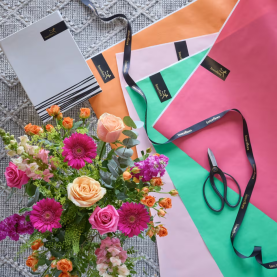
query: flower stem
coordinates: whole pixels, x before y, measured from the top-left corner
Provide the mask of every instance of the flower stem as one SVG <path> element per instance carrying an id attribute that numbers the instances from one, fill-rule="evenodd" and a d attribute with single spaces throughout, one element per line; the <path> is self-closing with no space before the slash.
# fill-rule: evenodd
<path id="1" fill-rule="evenodd" d="M 100 161 L 101 159 L 106 145 L 106 142 L 104 142 L 100 152 L 99 159 Z"/>

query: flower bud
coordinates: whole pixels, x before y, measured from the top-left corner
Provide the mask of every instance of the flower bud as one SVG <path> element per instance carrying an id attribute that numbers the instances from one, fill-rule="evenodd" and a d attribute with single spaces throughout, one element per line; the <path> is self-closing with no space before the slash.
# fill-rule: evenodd
<path id="1" fill-rule="evenodd" d="M 137 174 L 141 171 L 140 170 L 138 167 L 134 167 L 131 171 L 132 173 Z"/>
<path id="2" fill-rule="evenodd" d="M 57 120 L 61 120 L 63 118 L 63 114 L 61 113 L 59 113 L 58 117 L 57 115 Z"/>
<path id="3" fill-rule="evenodd" d="M 144 194 L 145 195 L 147 195 L 149 192 L 149 188 L 148 187 L 144 187 L 143 186 L 142 191 Z"/>
<path id="4" fill-rule="evenodd" d="M 64 128 L 68 130 L 72 128 L 73 126 L 73 119 L 69 117 L 65 117 L 63 120 L 62 124 Z"/>
<path id="5" fill-rule="evenodd" d="M 151 147 L 150 147 L 146 149 L 146 153 L 148 153 L 148 154 L 152 152 L 152 151 Z"/>
<path id="6" fill-rule="evenodd" d="M 17 143 L 17 141 L 15 140 L 10 140 L 10 144 L 13 145 Z"/>
<path id="7" fill-rule="evenodd" d="M 146 235 L 150 237 L 151 239 L 154 234 L 155 234 L 153 230 L 152 229 L 151 227 L 147 232 Z"/>
<path id="8" fill-rule="evenodd" d="M 45 127 L 47 132 L 50 132 L 53 128 L 54 130 L 54 126 L 50 124 L 47 124 Z"/>
<path id="9" fill-rule="evenodd" d="M 53 260 L 51 263 L 51 268 L 56 268 L 57 264 L 57 260 Z"/>
<path id="10" fill-rule="evenodd" d="M 16 154 L 16 152 L 12 150 L 11 150 L 7 152 L 7 155 L 11 157 L 15 156 Z"/>
<path id="11" fill-rule="evenodd" d="M 25 151 L 24 147 L 23 146 L 19 146 L 17 149 L 17 154 L 20 155 Z"/>
<path id="12" fill-rule="evenodd" d="M 131 179 L 132 177 L 133 176 L 129 173 L 131 172 L 125 171 L 123 174 L 123 179 L 126 181 Z"/>
<path id="13" fill-rule="evenodd" d="M 163 217 L 167 214 L 166 213 L 163 209 L 159 209 L 158 212 L 158 216 Z"/>
<path id="14" fill-rule="evenodd" d="M 177 196 L 179 194 L 177 190 L 175 189 L 173 189 L 168 193 L 172 196 Z"/>
<path id="15" fill-rule="evenodd" d="M 90 109 L 88 108 L 81 108 L 80 111 L 80 118 L 83 119 L 87 119 L 90 115 Z"/>

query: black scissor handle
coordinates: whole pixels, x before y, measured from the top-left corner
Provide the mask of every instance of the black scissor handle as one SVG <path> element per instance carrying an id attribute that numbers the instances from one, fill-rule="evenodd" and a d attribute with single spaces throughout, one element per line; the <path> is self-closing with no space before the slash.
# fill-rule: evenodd
<path id="1" fill-rule="evenodd" d="M 226 189 L 225 202 L 229 207 L 234 208 L 238 206 L 240 202 L 241 198 L 241 191 L 240 187 L 238 183 L 235 179 L 234 177 L 227 173 L 223 172 L 226 176 L 227 175 L 232 178 L 236 185 L 238 189 L 239 193 L 239 195 L 237 203 L 234 205 L 232 205 L 228 202 L 227 197 L 227 191 Z"/>

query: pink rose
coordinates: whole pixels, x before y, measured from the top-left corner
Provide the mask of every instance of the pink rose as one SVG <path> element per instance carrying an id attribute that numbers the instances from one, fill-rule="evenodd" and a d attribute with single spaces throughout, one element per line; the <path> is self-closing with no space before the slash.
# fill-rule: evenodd
<path id="1" fill-rule="evenodd" d="M 15 187 L 21 189 L 22 186 L 28 183 L 29 179 L 24 171 L 19 170 L 16 165 L 11 162 L 10 162 L 8 167 L 6 168 L 5 175 L 8 187 Z"/>
<path id="2" fill-rule="evenodd" d="M 100 140 L 104 141 L 105 142 L 112 143 L 116 141 L 125 127 L 123 122 L 121 118 L 115 116 L 107 113 L 103 113 L 100 117 L 98 121 L 97 128 L 97 134 Z"/>
<path id="3" fill-rule="evenodd" d="M 41 159 L 44 164 L 48 164 L 48 155 L 49 151 L 48 150 L 40 149 L 40 150 L 37 156 L 40 160 Z"/>
<path id="4" fill-rule="evenodd" d="M 117 229 L 119 219 L 119 215 L 117 211 L 112 205 L 108 205 L 107 207 L 100 209 L 102 208 L 96 207 L 96 208 L 92 214 L 89 219 L 90 224 L 91 224 L 93 229 L 97 229 L 99 231 L 100 235 L 111 232 L 115 232 Z"/>

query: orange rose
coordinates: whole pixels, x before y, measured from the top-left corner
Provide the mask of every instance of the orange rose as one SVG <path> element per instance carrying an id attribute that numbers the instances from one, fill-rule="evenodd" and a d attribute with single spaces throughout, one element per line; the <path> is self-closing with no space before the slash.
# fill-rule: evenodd
<path id="1" fill-rule="evenodd" d="M 34 250 L 38 250 L 41 246 L 45 245 L 44 244 L 41 239 L 38 239 L 34 241 L 31 245 L 31 249 Z"/>
<path id="2" fill-rule="evenodd" d="M 149 188 L 147 187 L 143 187 L 142 189 L 143 195 L 147 195 L 149 192 Z"/>
<path id="3" fill-rule="evenodd" d="M 64 272 L 60 273 L 58 277 L 70 277 L 70 274 L 67 272 Z M 71 277 L 72 277 L 72 276 L 71 275 Z"/>
<path id="4" fill-rule="evenodd" d="M 123 122 L 121 118 L 115 116 L 107 113 L 103 113 L 100 117 L 98 121 L 97 128 L 97 134 L 100 140 L 110 143 L 115 142 L 119 137 L 121 133 L 125 127 Z"/>
<path id="5" fill-rule="evenodd" d="M 150 184 L 153 186 L 163 186 L 163 183 L 161 178 L 159 177 L 154 177 L 150 180 Z"/>
<path id="6" fill-rule="evenodd" d="M 177 190 L 175 189 L 173 189 L 168 193 L 172 196 L 177 196 L 179 194 Z"/>
<path id="7" fill-rule="evenodd" d="M 152 237 L 155 233 L 152 228 L 148 230 L 146 234 L 148 236 L 151 238 L 152 238 Z"/>
<path id="8" fill-rule="evenodd" d="M 51 268 L 56 268 L 57 266 L 57 260 L 53 260 L 51 263 Z"/>
<path id="9" fill-rule="evenodd" d="M 64 128 L 69 130 L 70 129 L 73 127 L 73 119 L 69 117 L 65 117 L 63 120 L 62 124 Z"/>
<path id="10" fill-rule="evenodd" d="M 158 216 L 163 217 L 167 214 L 166 213 L 163 209 L 159 209 L 158 212 Z"/>
<path id="11" fill-rule="evenodd" d="M 159 201 L 159 206 L 166 209 L 171 208 L 172 208 L 172 203 L 170 198 L 164 198 Z"/>
<path id="12" fill-rule="evenodd" d="M 155 203 L 156 202 L 155 197 L 151 196 L 148 196 L 144 197 L 141 201 L 141 203 L 149 207 L 152 207 Z"/>
<path id="13" fill-rule="evenodd" d="M 87 119 L 90 115 L 90 109 L 88 108 L 81 108 L 80 111 L 80 118 L 85 119 Z"/>
<path id="14" fill-rule="evenodd" d="M 46 109 L 47 113 L 51 116 L 53 117 L 57 117 L 60 113 L 60 107 L 57 105 L 52 105 L 50 108 Z"/>
<path id="15" fill-rule="evenodd" d="M 38 265 L 35 265 L 35 266 L 31 268 L 33 272 L 36 272 L 38 268 Z"/>
<path id="16" fill-rule="evenodd" d="M 59 120 L 63 118 L 63 114 L 61 113 L 59 113 L 58 117 L 57 115 L 57 120 Z"/>
<path id="17" fill-rule="evenodd" d="M 161 237 L 163 237 L 168 235 L 168 232 L 166 228 L 161 225 L 157 226 L 159 227 L 159 231 L 156 233 Z"/>
<path id="18" fill-rule="evenodd" d="M 53 128 L 54 130 L 54 126 L 50 124 L 47 124 L 46 127 L 46 131 L 50 132 Z"/>
<path id="19" fill-rule="evenodd" d="M 38 263 L 38 259 L 35 257 L 31 255 L 31 256 L 28 257 L 26 261 L 26 264 L 27 266 L 32 268 L 33 267 Z"/>
<path id="20" fill-rule="evenodd" d="M 86 176 L 82 176 L 77 178 L 71 183 L 67 186 L 68 195 L 68 199 L 72 201 L 76 206 L 83 207 L 89 207 L 93 205 L 98 201 L 103 198 L 103 197 L 106 193 L 106 189 L 102 187 L 101 187 L 100 183 L 92 178 Z"/>
<path id="21" fill-rule="evenodd" d="M 130 172 L 126 171 L 123 173 L 123 178 L 126 182 L 126 180 L 130 180 L 132 178 L 132 174 L 131 176 Z"/>
<path id="22" fill-rule="evenodd" d="M 34 125 L 33 125 L 30 123 L 24 127 L 25 132 L 29 135 L 37 135 L 41 132 L 43 132 L 43 130 L 40 126 Z"/>
<path id="23" fill-rule="evenodd" d="M 63 260 L 58 261 L 57 265 L 57 269 L 60 270 L 64 272 L 69 272 L 73 270 L 72 262 L 70 260 L 66 259 L 61 259 Z"/>

